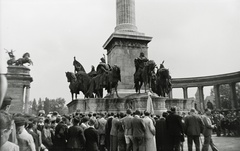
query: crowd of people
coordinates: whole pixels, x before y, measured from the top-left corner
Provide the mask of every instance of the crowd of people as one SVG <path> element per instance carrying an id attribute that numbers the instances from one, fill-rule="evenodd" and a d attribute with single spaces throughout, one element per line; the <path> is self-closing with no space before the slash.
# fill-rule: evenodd
<path id="1" fill-rule="evenodd" d="M 56 112 L 46 115 L 43 111 L 37 116 L 22 114 L 20 113 L 13 115 L 8 114 L 9 106 L 12 103 L 10 98 L 5 97 L 0 111 L 1 137 L 1 151 L 86 151 L 174 151 L 183 150 L 183 143 L 187 138 L 188 150 L 192 150 L 194 141 L 196 151 L 200 151 L 200 135 L 204 135 L 204 140 L 202 143 L 202 151 L 207 151 L 210 145 L 213 151 L 218 151 L 211 138 L 213 129 L 217 128 L 217 123 L 214 122 L 214 119 L 218 114 L 211 115 L 211 110 L 207 109 L 204 115 L 199 115 L 195 109 L 191 109 L 187 115 L 180 114 L 177 110 L 177 107 L 172 107 L 170 111 L 164 112 L 160 115 L 151 115 L 148 111 L 141 112 L 137 110 L 133 112 L 128 108 L 125 113 L 90 113 L 86 114 L 78 112 L 70 115 L 60 115 Z"/>

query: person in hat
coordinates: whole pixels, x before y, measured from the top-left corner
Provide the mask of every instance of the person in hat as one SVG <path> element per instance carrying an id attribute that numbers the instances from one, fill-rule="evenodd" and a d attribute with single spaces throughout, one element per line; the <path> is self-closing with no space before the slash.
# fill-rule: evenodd
<path id="1" fill-rule="evenodd" d="M 177 108 L 178 107 L 174 106 L 169 110 L 171 110 L 170 114 L 167 116 L 166 121 L 166 125 L 167 131 L 169 135 L 169 144 L 168 149 L 171 150 L 180 151 L 180 145 L 182 140 L 183 142 L 182 138 L 184 130 L 183 128 L 182 117 L 177 114 Z"/>
<path id="2" fill-rule="evenodd" d="M 131 125 L 133 117 L 131 115 L 132 113 L 130 109 L 127 109 L 126 112 L 127 116 L 122 119 L 123 126 L 124 130 L 125 139 L 126 143 L 126 150 L 128 151 L 132 150 L 132 143 L 133 139 L 132 132 L 132 123 Z"/>
<path id="3" fill-rule="evenodd" d="M 19 151 L 19 147 L 15 144 L 9 141 L 8 142 L 9 138 L 9 137 L 11 133 L 12 125 L 12 120 L 11 116 L 7 113 L 3 111 L 0 111 L 0 136 L 1 134 L 0 141 L 0 151 Z"/>
<path id="4" fill-rule="evenodd" d="M 89 118 L 90 117 L 86 116 L 82 118 L 80 127 L 84 130 L 83 131 L 89 127 L 88 122 L 89 122 Z"/>
<path id="5" fill-rule="evenodd" d="M 11 97 L 7 96 L 5 96 L 2 103 L 0 110 L 3 110 L 8 113 L 9 111 L 12 99 Z"/>
<path id="6" fill-rule="evenodd" d="M 211 119 L 210 120 L 211 116 L 211 111 L 210 109 L 206 109 L 205 112 L 205 114 L 202 118 L 204 125 L 203 133 L 204 139 L 204 143 L 202 145 L 202 151 L 207 151 L 209 150 L 209 146 L 211 146 L 212 151 L 218 151 L 217 147 L 216 146 L 213 142 L 212 137 L 212 131 L 215 127 L 216 129 L 216 125 L 213 125 Z"/>
<path id="7" fill-rule="evenodd" d="M 156 151 L 155 132 L 156 134 L 154 123 L 153 125 L 153 120 L 149 117 L 150 115 L 151 114 L 147 111 L 144 112 L 145 117 L 143 118 L 143 122 L 145 125 L 145 136 L 144 134 L 145 139 L 145 143 L 146 151 Z"/>
<path id="8" fill-rule="evenodd" d="M 145 126 L 145 125 L 143 121 L 141 117 L 140 119 L 140 114 L 141 114 L 139 110 L 136 110 L 135 113 L 135 115 L 132 120 L 132 126 L 133 142 L 133 151 L 143 150 L 145 148 L 144 143 Z"/>
<path id="9" fill-rule="evenodd" d="M 16 125 L 17 135 L 18 143 L 20 150 L 21 151 L 36 151 L 34 142 L 33 138 L 27 131 L 24 126 L 25 126 L 25 122 L 26 122 L 25 118 L 20 116 L 21 117 L 16 117 L 15 116 L 14 121 Z"/>
<path id="10" fill-rule="evenodd" d="M 1 106 L 0 110 L 5 112 L 8 113 L 11 105 L 12 98 L 8 96 L 5 96 L 3 100 L 2 106 Z M 9 137 L 9 141 L 13 143 L 17 144 L 16 131 L 16 127 L 13 119 L 12 121 L 12 132 Z"/>
<path id="11" fill-rule="evenodd" d="M 84 135 L 86 139 L 86 151 L 99 151 L 98 144 L 99 140 L 98 139 L 99 137 L 98 132 L 94 127 L 94 123 L 95 125 L 96 120 L 92 119 L 90 119 L 88 123 L 89 127 L 90 128 L 88 128 L 84 131 Z"/>

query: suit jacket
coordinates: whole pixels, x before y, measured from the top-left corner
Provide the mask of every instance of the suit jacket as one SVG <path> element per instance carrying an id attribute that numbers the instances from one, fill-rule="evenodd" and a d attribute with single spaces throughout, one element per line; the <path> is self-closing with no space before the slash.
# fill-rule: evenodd
<path id="1" fill-rule="evenodd" d="M 167 129 L 169 135 L 177 136 L 181 136 L 179 135 L 183 134 L 183 128 L 182 117 L 176 114 L 175 114 L 171 113 L 173 114 L 168 115 L 166 119 L 166 123 Z"/>
<path id="2" fill-rule="evenodd" d="M 133 117 L 130 115 L 125 117 L 122 119 L 122 121 L 124 129 L 124 134 L 127 135 L 132 135 L 132 123 L 131 125 Z"/>
<path id="3" fill-rule="evenodd" d="M 110 130 L 110 135 L 115 136 L 117 136 L 117 124 L 119 120 L 120 119 L 114 118 L 113 117 L 111 131 Z"/>
<path id="4" fill-rule="evenodd" d="M 67 148 L 74 149 L 81 149 L 85 148 L 85 140 L 83 132 L 83 130 L 80 126 L 74 125 L 75 126 L 71 126 L 68 131 L 67 140 Z"/>
<path id="5" fill-rule="evenodd" d="M 143 118 L 143 122 L 145 126 L 145 138 L 153 138 L 155 135 L 155 129 L 152 119 L 151 119 L 147 116 Z"/>
<path id="6" fill-rule="evenodd" d="M 135 116 L 132 120 L 133 135 L 133 137 L 144 137 L 145 129 L 145 124 L 144 124 L 142 119 L 138 116 Z"/>
<path id="7" fill-rule="evenodd" d="M 214 125 L 212 125 L 211 119 L 209 117 L 205 116 L 204 115 L 202 119 L 204 124 L 203 134 L 204 136 L 208 136 L 212 135 L 212 129 L 214 129 Z"/>
<path id="8" fill-rule="evenodd" d="M 101 119 L 98 119 L 98 128 L 97 128 L 99 135 L 102 134 L 106 135 L 105 134 L 105 128 L 107 121 L 107 120 L 103 118 L 99 118 Z"/>
<path id="9" fill-rule="evenodd" d="M 185 134 L 191 136 L 200 136 L 200 134 L 203 130 L 204 126 L 202 119 L 201 120 L 200 116 L 193 114 L 195 115 L 190 115 L 185 118 Z"/>
<path id="10" fill-rule="evenodd" d="M 157 145 L 166 144 L 167 132 L 166 123 L 166 119 L 163 117 L 161 118 L 160 119 L 156 121 L 156 143 Z"/>
<path id="11" fill-rule="evenodd" d="M 84 132 L 84 133 L 86 140 L 86 151 L 98 151 L 98 134 L 97 130 L 92 127 L 87 128 Z"/>

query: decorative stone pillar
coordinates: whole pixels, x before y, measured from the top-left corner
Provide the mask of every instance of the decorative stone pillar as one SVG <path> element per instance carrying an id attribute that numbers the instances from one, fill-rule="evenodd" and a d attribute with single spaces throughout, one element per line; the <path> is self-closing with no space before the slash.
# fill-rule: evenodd
<path id="1" fill-rule="evenodd" d="M 31 76 L 30 75 L 30 70 L 28 67 L 24 66 L 11 66 L 11 65 L 7 67 L 8 69 L 6 76 L 6 77 L 8 81 L 8 88 L 7 93 L 6 95 L 11 97 L 12 99 L 12 101 L 9 112 L 12 113 L 19 113 L 24 112 L 27 110 L 28 112 L 28 108 L 25 103 L 25 106 L 24 104 L 24 99 L 28 101 L 29 101 L 29 93 L 30 93 L 29 89 L 30 84 L 33 80 Z M 24 97 L 24 92 L 25 86 L 28 86 L 28 89 L 26 89 L 25 98 Z M 22 109 L 25 108 L 25 110 Z"/>
<path id="2" fill-rule="evenodd" d="M 198 89 L 199 94 L 200 108 L 203 112 L 205 109 L 204 95 L 203 90 L 203 86 L 199 86 Z"/>
<path id="3" fill-rule="evenodd" d="M 231 103 L 232 109 L 234 109 L 238 108 L 237 102 L 236 87 L 236 83 L 231 83 L 230 85 L 229 83 L 230 89 Z"/>
<path id="4" fill-rule="evenodd" d="M 184 91 L 183 95 L 184 93 L 184 99 L 187 99 L 188 97 L 188 93 L 187 89 L 189 89 L 187 87 L 183 87 L 183 93 Z"/>
<path id="5" fill-rule="evenodd" d="M 23 106 L 25 106 L 24 111 L 25 113 L 29 113 L 29 105 L 30 91 L 30 86 L 25 86 L 25 102 L 24 100 L 25 105 Z"/>
<path id="6" fill-rule="evenodd" d="M 215 96 L 213 97 L 215 97 L 215 101 L 216 107 L 217 109 L 221 109 L 221 102 L 220 97 L 219 86 L 221 85 L 214 85 L 214 92 Z"/>

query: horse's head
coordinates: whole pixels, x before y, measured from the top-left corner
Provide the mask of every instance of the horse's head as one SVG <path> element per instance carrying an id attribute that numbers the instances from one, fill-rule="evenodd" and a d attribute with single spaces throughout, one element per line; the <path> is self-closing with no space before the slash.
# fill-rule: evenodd
<path id="1" fill-rule="evenodd" d="M 30 58 L 30 54 L 27 52 L 28 53 L 24 53 L 22 57 L 23 58 Z"/>
<path id="2" fill-rule="evenodd" d="M 149 72 L 150 72 L 154 71 L 156 67 L 156 63 L 152 60 L 149 60 L 146 64 L 147 67 Z"/>
<path id="3" fill-rule="evenodd" d="M 68 82 L 73 82 L 71 81 L 76 80 L 76 77 L 74 73 L 70 72 L 65 72 Z"/>

